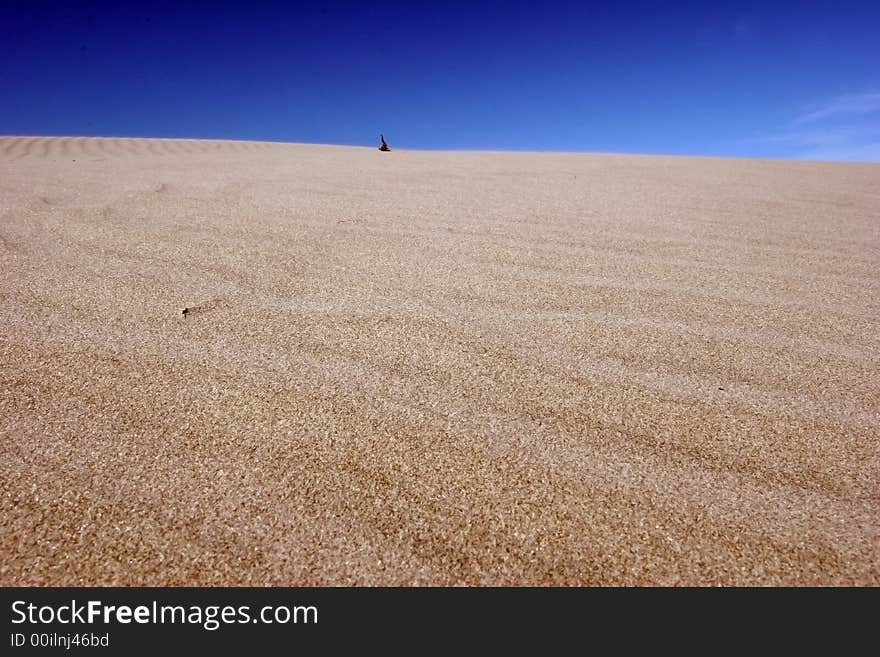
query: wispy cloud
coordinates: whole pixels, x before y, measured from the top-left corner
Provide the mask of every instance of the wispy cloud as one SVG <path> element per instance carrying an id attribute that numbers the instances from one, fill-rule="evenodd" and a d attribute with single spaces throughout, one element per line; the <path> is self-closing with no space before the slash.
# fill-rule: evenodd
<path id="1" fill-rule="evenodd" d="M 813 123 L 845 115 L 862 115 L 880 112 L 880 92 L 863 93 L 843 95 L 826 102 L 795 118 L 794 125 Z"/>
<path id="2" fill-rule="evenodd" d="M 843 95 L 812 106 L 809 110 L 793 118 L 787 126 L 772 134 L 750 139 L 747 143 L 771 146 L 781 154 L 798 159 L 875 162 L 880 162 L 880 92 L 867 92 Z"/>
<path id="3" fill-rule="evenodd" d="M 798 159 L 861 161 L 880 161 L 880 121 L 850 125 L 792 131 L 752 139 L 749 143 L 771 145 L 791 150 L 791 155 Z"/>

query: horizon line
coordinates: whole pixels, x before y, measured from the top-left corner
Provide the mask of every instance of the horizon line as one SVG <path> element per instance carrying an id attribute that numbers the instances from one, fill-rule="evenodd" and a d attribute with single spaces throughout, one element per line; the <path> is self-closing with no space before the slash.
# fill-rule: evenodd
<path id="1" fill-rule="evenodd" d="M 633 151 L 572 150 L 550 149 L 543 150 L 508 148 L 440 148 L 436 147 L 416 148 L 393 146 L 392 151 L 406 152 L 491 153 L 581 155 L 595 155 L 641 157 L 688 158 L 810 163 L 833 164 L 880 164 L 880 160 L 873 161 L 834 159 L 817 159 L 781 156 L 758 156 L 711 154 L 699 154 Z M 378 146 L 348 143 L 297 141 L 290 141 L 279 139 L 258 139 L 239 137 L 205 137 L 110 135 L 78 134 L 22 134 L 0 133 L 0 139 L 18 138 L 23 139 L 128 139 L 177 141 L 240 142 L 308 146 L 367 149 L 378 149 Z"/>

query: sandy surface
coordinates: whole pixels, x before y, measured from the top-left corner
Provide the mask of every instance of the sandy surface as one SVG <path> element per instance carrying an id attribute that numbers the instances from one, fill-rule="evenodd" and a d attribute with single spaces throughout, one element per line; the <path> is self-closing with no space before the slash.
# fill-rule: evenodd
<path id="1" fill-rule="evenodd" d="M 880 165 L 594 155 L 415 152 L 239 142 L 5 138 L 0 150 L 0 584 L 516 584 L 880 584 Z"/>

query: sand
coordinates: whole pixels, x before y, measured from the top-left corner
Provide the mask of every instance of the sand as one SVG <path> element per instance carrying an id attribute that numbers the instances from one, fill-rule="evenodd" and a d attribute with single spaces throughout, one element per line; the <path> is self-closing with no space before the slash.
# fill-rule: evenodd
<path id="1" fill-rule="evenodd" d="M 0 152 L 0 585 L 879 585 L 880 568 L 880 165 L 612 155 L 414 151 L 244 142 L 62 138 L 3 138 Z"/>

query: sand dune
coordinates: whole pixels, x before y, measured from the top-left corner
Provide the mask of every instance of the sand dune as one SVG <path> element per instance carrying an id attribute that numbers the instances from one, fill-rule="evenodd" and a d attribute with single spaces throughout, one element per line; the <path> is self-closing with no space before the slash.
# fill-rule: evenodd
<path id="1" fill-rule="evenodd" d="M 95 138 L 77 137 L 0 137 L 0 153 L 8 157 L 17 158 L 87 155 L 138 156 L 147 154 L 164 155 L 207 153 L 236 153 L 262 151 L 278 147 L 280 145 L 265 142 L 221 141 L 182 139 Z"/>
<path id="2" fill-rule="evenodd" d="M 880 165 L 606 155 L 458 153 L 195 140 L 12 137 L 0 139 L 0 492 L 0 584 L 524 584 L 880 584 Z"/>

